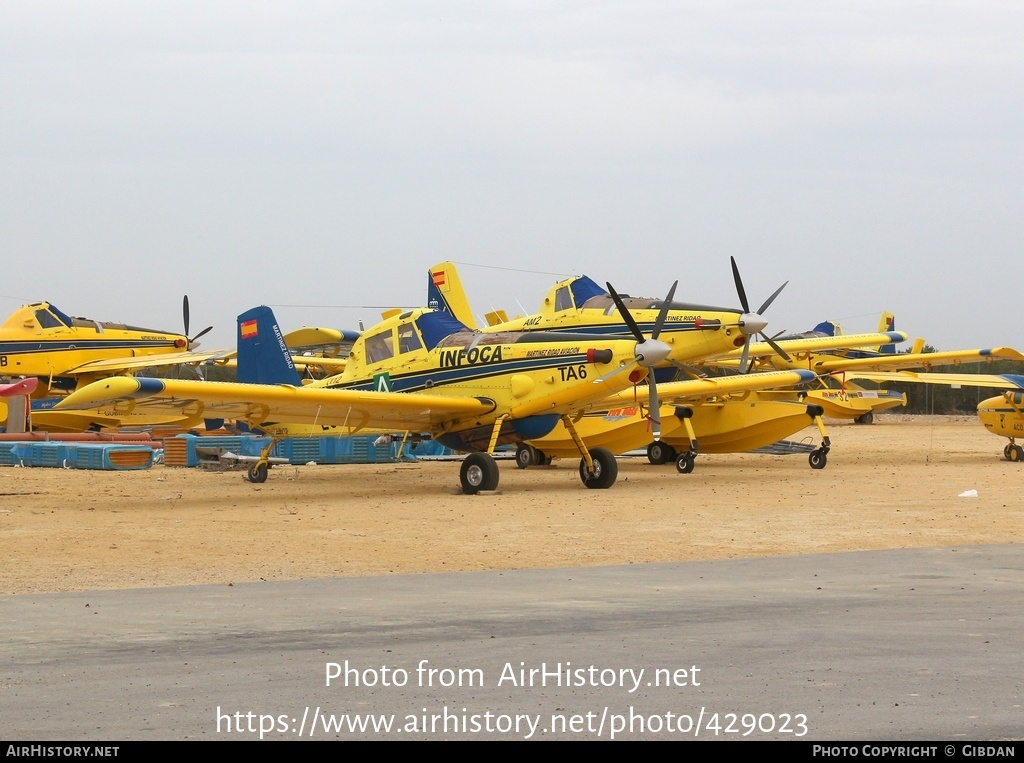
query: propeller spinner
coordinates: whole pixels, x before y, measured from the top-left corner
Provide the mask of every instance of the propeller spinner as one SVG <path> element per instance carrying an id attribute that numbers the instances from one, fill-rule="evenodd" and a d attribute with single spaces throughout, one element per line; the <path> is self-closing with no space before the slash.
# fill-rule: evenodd
<path id="1" fill-rule="evenodd" d="M 787 360 L 791 357 L 770 337 L 763 333 L 768 323 L 763 314 L 784 288 L 788 285 L 788 281 L 784 282 L 760 307 L 756 312 L 751 312 L 738 267 L 734 258 L 730 257 L 734 280 L 743 311 L 737 324 L 741 332 L 748 337 L 744 345 L 740 363 L 740 373 L 746 373 L 749 359 L 749 337 L 759 334 L 766 343 L 776 352 Z"/>
<path id="2" fill-rule="evenodd" d="M 677 280 L 671 287 L 659 313 L 650 338 L 644 337 L 633 317 L 612 285 L 606 282 L 607 289 L 627 327 L 637 340 L 634 362 L 641 367 L 652 369 L 668 357 L 672 349 L 667 344 L 658 340 L 668 314 L 678 282 Z M 650 389 L 648 408 L 654 439 L 660 441 L 660 405 L 654 373 L 648 373 L 648 382 Z"/>

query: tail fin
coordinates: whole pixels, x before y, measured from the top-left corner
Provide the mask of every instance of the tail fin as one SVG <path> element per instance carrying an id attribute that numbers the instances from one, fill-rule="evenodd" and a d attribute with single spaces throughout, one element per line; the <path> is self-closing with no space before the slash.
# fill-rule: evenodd
<path id="1" fill-rule="evenodd" d="M 454 263 L 444 262 L 430 268 L 428 272 L 427 306 L 442 311 L 448 312 L 460 322 L 473 329 L 477 328 L 475 319 L 469 305 L 467 297 Z"/>
<path id="2" fill-rule="evenodd" d="M 301 382 L 282 334 L 272 310 L 264 305 L 249 310 L 238 316 L 237 352 L 237 378 L 239 382 L 262 384 L 285 384 L 300 386 Z"/>
<path id="3" fill-rule="evenodd" d="M 878 328 L 879 333 L 895 331 L 894 315 L 889 312 L 883 311 L 880 320 Z M 896 354 L 896 349 L 895 344 L 880 345 L 877 351 L 881 354 Z"/>

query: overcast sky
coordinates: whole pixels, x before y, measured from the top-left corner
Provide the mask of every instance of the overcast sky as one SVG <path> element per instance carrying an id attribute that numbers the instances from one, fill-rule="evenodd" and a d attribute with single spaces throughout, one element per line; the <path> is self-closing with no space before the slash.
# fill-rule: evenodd
<path id="1" fill-rule="evenodd" d="M 423 304 L 427 268 L 444 258 L 459 262 L 476 310 L 534 311 L 547 288 L 562 275 L 584 273 L 634 295 L 660 296 L 679 278 L 678 299 L 737 306 L 728 258 L 735 255 L 753 308 L 786 279 L 791 283 L 767 312 L 769 331 L 806 329 L 828 317 L 851 331 L 873 330 L 882 309 L 897 313 L 897 326 L 943 349 L 1023 344 L 1019 278 L 1024 229 L 1024 5 L 1011 1 L 703 2 L 186 2 L 0 2 L 0 315 L 27 301 L 49 299 L 70 314 L 179 330 L 181 294 L 190 294 L 193 332 L 214 323 L 204 348 L 234 343 L 234 315 L 257 303 L 273 305 L 286 331 L 304 324 L 349 327 L 377 320 L 380 306 Z"/>

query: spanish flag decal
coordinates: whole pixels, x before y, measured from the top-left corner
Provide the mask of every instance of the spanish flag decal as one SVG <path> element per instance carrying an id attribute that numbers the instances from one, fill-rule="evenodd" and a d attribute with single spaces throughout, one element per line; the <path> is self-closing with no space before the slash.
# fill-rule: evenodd
<path id="1" fill-rule="evenodd" d="M 431 273 L 432 281 L 434 286 L 440 287 L 445 285 L 446 281 L 446 274 L 444 270 L 440 270 Z"/>
<path id="2" fill-rule="evenodd" d="M 254 319 L 252 320 L 246 321 L 240 324 L 240 334 L 243 339 L 250 339 L 258 336 L 258 321 Z"/>

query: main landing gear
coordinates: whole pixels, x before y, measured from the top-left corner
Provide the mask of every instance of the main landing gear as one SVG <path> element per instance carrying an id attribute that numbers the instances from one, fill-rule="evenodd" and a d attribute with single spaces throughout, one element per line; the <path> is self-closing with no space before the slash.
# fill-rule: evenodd
<path id="1" fill-rule="evenodd" d="M 613 485 L 617 477 L 617 461 L 611 452 L 603 448 L 595 448 L 589 452 L 593 467 L 588 467 L 586 456 L 581 459 L 579 468 L 581 480 L 587 488 L 596 489 L 607 489 Z"/>
<path id="2" fill-rule="evenodd" d="M 806 411 L 818 428 L 822 438 L 822 444 L 815 450 L 810 453 L 808 459 L 809 464 L 812 469 L 819 470 L 824 469 L 827 464 L 827 456 L 830 450 L 830 440 L 822 418 L 824 411 L 821 406 L 813 405 L 808 405 Z M 869 421 L 860 423 L 871 423 Z"/>
<path id="3" fill-rule="evenodd" d="M 1024 462 L 1024 447 L 1015 444 L 1015 440 L 1011 438 L 1010 443 L 1005 446 L 1004 451 L 1004 456 L 1006 460 L 1013 462 Z"/>
<path id="4" fill-rule="evenodd" d="M 462 490 L 465 494 L 473 495 L 481 491 L 492 491 L 497 488 L 499 477 L 498 467 L 493 457 L 486 453 L 475 452 L 470 454 L 463 460 L 460 472 L 460 479 Z"/>
<path id="5" fill-rule="evenodd" d="M 518 468 L 525 469 L 533 465 L 550 465 L 552 461 L 552 457 L 548 456 L 542 451 L 525 443 L 520 443 L 517 448 L 515 460 Z"/>

